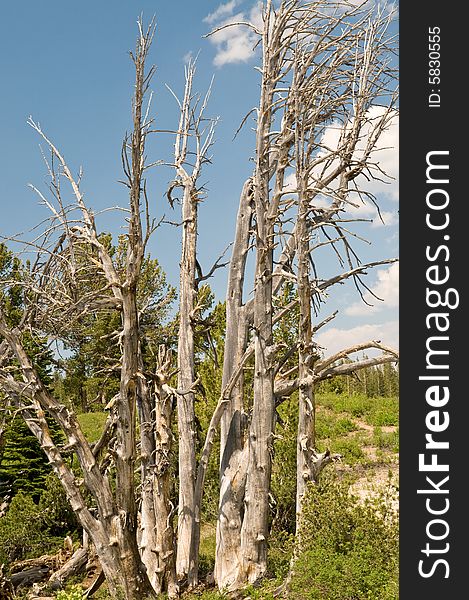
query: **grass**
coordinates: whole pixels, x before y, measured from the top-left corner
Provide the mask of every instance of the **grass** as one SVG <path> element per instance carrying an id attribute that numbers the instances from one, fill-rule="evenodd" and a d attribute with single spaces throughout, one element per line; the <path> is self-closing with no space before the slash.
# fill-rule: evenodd
<path id="1" fill-rule="evenodd" d="M 334 415 L 326 414 L 318 412 L 316 416 L 316 434 L 321 439 L 332 438 L 344 435 L 357 430 L 358 426 L 347 417 L 338 417 Z"/>
<path id="2" fill-rule="evenodd" d="M 216 528 L 214 524 L 204 523 L 201 528 L 201 533 L 199 557 L 199 566 L 201 579 L 206 577 L 209 573 L 213 572 L 215 562 L 216 540 Z"/>
<path id="3" fill-rule="evenodd" d="M 377 446 L 380 450 L 387 450 L 395 453 L 399 453 L 399 428 L 395 431 L 389 432 L 383 432 L 380 426 L 374 428 L 373 437 L 373 444 Z"/>
<path id="4" fill-rule="evenodd" d="M 339 395 L 333 393 L 317 394 L 317 402 L 319 406 L 323 406 L 336 413 L 344 413 L 355 419 L 361 419 L 370 426 L 397 426 L 399 419 L 399 402 L 397 397 L 370 397 L 360 394 L 349 396 L 343 394 Z"/>
<path id="5" fill-rule="evenodd" d="M 338 453 L 342 455 L 344 463 L 352 466 L 359 464 L 369 466 L 376 462 L 386 462 L 389 458 L 391 453 L 399 453 L 399 434 L 398 430 L 399 404 L 397 397 L 367 397 L 361 394 L 357 394 L 350 396 L 343 394 L 326 393 L 317 395 L 316 430 L 318 447 L 323 452 L 327 447 L 334 453 Z M 383 427 L 395 427 L 396 431 L 383 431 Z M 374 457 L 365 448 L 376 448 Z"/>
<path id="6" fill-rule="evenodd" d="M 90 443 L 96 442 L 100 437 L 104 427 L 108 414 L 104 412 L 93 412 L 91 413 L 84 413 L 77 415 L 78 420 L 85 436 Z"/>

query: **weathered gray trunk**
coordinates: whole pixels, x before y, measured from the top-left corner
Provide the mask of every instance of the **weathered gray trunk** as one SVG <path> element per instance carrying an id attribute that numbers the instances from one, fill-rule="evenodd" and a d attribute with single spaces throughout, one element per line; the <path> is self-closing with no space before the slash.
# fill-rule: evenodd
<path id="1" fill-rule="evenodd" d="M 243 558 L 241 578 L 242 583 L 253 583 L 265 574 L 267 567 L 267 549 L 272 440 L 275 409 L 272 355 L 273 346 L 272 309 L 273 238 L 276 213 L 269 201 L 269 188 L 270 174 L 269 137 L 272 115 L 272 99 L 274 86 L 270 51 L 268 41 L 270 19 L 266 12 L 263 54 L 264 75 L 262 85 L 256 141 L 256 168 L 254 180 L 254 199 L 256 226 L 256 260 L 253 309 L 254 357 L 253 409 L 247 441 L 247 472 L 243 522 L 241 530 L 241 553 Z M 266 10 L 270 11 L 270 2 Z"/>
<path id="2" fill-rule="evenodd" d="M 141 442 L 141 468 L 142 478 L 141 485 L 140 534 L 139 546 L 142 559 L 153 587 L 158 594 L 165 592 L 171 597 L 176 597 L 178 593 L 175 568 L 175 543 L 172 522 L 172 506 L 170 498 L 171 488 L 171 474 L 170 465 L 172 438 L 171 426 L 172 406 L 172 396 L 168 393 L 167 380 L 169 363 L 165 351 L 160 347 L 159 362 L 151 388 L 142 382 L 142 395 L 140 424 Z"/>
<path id="3" fill-rule="evenodd" d="M 195 380 L 194 359 L 194 334 L 192 320 L 195 296 L 197 217 L 197 197 L 191 183 L 187 182 L 184 191 L 182 212 L 183 220 L 182 249 L 180 268 L 180 294 L 178 348 L 177 360 L 178 372 L 178 388 L 180 392 L 177 398 L 179 446 L 179 497 L 177 558 L 176 567 L 179 580 L 187 578 L 190 586 L 197 584 L 197 562 L 194 545 L 195 508 L 194 497 L 196 474 L 196 441 L 194 395 L 192 388 Z"/>
<path id="4" fill-rule="evenodd" d="M 270 276 L 272 272 L 272 250 L 266 246 L 259 248 L 256 272 L 256 287 L 254 307 L 255 353 L 254 380 L 254 398 L 251 423 L 247 441 L 247 474 L 244 504 L 245 509 L 241 533 L 241 552 L 243 559 L 242 581 L 246 583 L 256 581 L 265 574 L 267 567 L 267 547 L 271 464 L 272 438 L 275 408 L 272 364 L 270 353 L 272 349 L 272 300 L 271 296 L 272 280 Z"/>
<path id="5" fill-rule="evenodd" d="M 229 271 L 226 299 L 226 325 L 224 349 L 224 357 L 222 381 L 222 390 L 226 387 L 236 367 L 240 362 L 247 345 L 247 327 L 245 311 L 243 303 L 243 294 L 246 263 L 251 233 L 250 229 L 252 217 L 253 187 L 252 179 L 248 179 L 245 183 L 242 190 L 236 224 L 236 231 Z M 221 478 L 230 461 L 232 454 L 242 447 L 241 430 L 241 415 L 243 408 L 243 379 L 241 375 L 231 394 L 220 423 L 220 456 Z"/>
<path id="6" fill-rule="evenodd" d="M 247 447 L 243 450 L 236 450 L 232 453 L 229 464 L 224 471 L 220 487 L 220 507 L 217 525 L 216 549 L 217 547 L 214 577 L 219 588 L 229 591 L 239 588 L 243 558 L 241 546 L 241 535 L 242 519 L 247 471 Z"/>
<path id="7" fill-rule="evenodd" d="M 121 549 L 128 546 L 128 539 L 125 530 L 126 524 L 124 518 L 116 517 L 113 537 L 109 541 L 109 543 L 105 546 L 95 542 L 96 552 L 105 576 L 108 588 L 113 598 L 129 600 L 157 600 L 157 595 L 152 587 L 139 556 L 136 542 L 132 545 L 137 552 L 137 559 L 135 553 L 121 553 Z"/>
<path id="8" fill-rule="evenodd" d="M 312 480 L 312 463 L 315 444 L 315 407 L 313 369 L 314 360 L 318 358 L 312 342 L 311 292 L 309 268 L 309 236 L 307 223 L 309 207 L 306 191 L 308 182 L 303 180 L 301 170 L 297 170 L 298 192 L 298 216 L 296 228 L 298 265 L 299 333 L 298 369 L 299 387 L 299 414 L 297 436 L 297 479 L 296 502 L 297 524 L 301 510 L 301 503 L 306 487 L 306 483 Z"/>
<path id="9" fill-rule="evenodd" d="M 216 557 L 214 577 L 220 589 L 230 589 L 232 584 L 239 579 L 239 569 L 242 562 L 240 554 L 242 515 L 246 474 L 246 453 L 242 453 L 243 442 L 241 426 L 241 417 L 243 409 L 243 380 L 242 373 L 229 396 L 220 424 L 220 484 L 219 507 L 216 535 Z M 243 304 L 243 292 L 246 261 L 249 244 L 252 215 L 252 181 L 250 178 L 244 185 L 240 200 L 235 238 L 229 272 L 226 300 L 226 325 L 222 387 L 225 389 L 242 357 L 246 348 L 247 334 L 246 310 Z"/>

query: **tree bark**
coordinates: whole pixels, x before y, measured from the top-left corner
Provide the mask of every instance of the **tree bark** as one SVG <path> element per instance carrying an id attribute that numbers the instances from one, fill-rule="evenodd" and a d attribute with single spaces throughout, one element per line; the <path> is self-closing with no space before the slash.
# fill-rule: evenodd
<path id="1" fill-rule="evenodd" d="M 298 281 L 299 315 L 299 338 L 298 367 L 299 389 L 299 411 L 297 437 L 297 478 L 296 503 L 297 525 L 298 525 L 302 499 L 306 488 L 306 483 L 312 479 L 311 474 L 312 457 L 315 446 L 315 405 L 313 377 L 313 364 L 319 357 L 313 345 L 312 335 L 311 298 L 311 292 L 309 266 L 310 256 L 310 246 L 307 223 L 309 206 L 305 190 L 307 183 L 303 178 L 301 169 L 297 169 L 297 178 L 299 191 L 298 196 L 297 241 L 298 267 L 297 277 Z"/>
<path id="2" fill-rule="evenodd" d="M 241 429 L 241 416 L 243 409 L 243 373 L 229 395 L 220 423 L 220 484 L 219 507 L 216 534 L 216 558 L 214 576 L 220 589 L 228 589 L 239 577 L 238 571 L 242 562 L 240 554 L 241 516 L 246 476 L 246 453 L 241 452 L 243 445 L 243 433 Z M 236 367 L 241 361 L 246 348 L 248 337 L 245 306 L 243 304 L 243 295 L 245 271 L 249 242 L 251 234 L 250 230 L 252 217 L 252 180 L 248 179 L 244 185 L 240 200 L 235 237 L 230 265 L 226 298 L 226 326 L 222 383 L 222 389 L 226 388 Z M 244 462 L 239 462 L 241 455 Z M 238 474 L 241 468 L 243 475 Z"/>
<path id="3" fill-rule="evenodd" d="M 256 141 L 256 167 L 254 181 L 254 199 L 256 226 L 256 258 L 254 296 L 254 373 L 252 417 L 247 440 L 247 472 L 243 521 L 241 531 L 241 553 L 243 558 L 241 578 L 243 583 L 254 583 L 265 574 L 267 567 L 267 544 L 273 432 L 275 409 L 272 355 L 273 345 L 272 310 L 273 237 L 276 213 L 269 201 L 269 183 L 270 179 L 269 134 L 272 117 L 272 104 L 275 74 L 269 45 L 271 8 L 271 2 L 267 2 L 264 21 L 263 76 Z"/>
<path id="4" fill-rule="evenodd" d="M 170 467 L 172 438 L 171 425 L 173 395 L 167 384 L 170 362 L 169 354 L 160 346 L 158 364 L 152 391 L 142 382 L 144 390 L 141 412 L 141 462 L 142 482 L 140 522 L 141 535 L 139 544 L 141 555 L 153 587 L 158 594 L 165 592 L 171 597 L 177 597 L 178 590 L 175 567 L 175 543 L 172 522 L 172 505 L 170 500 L 171 486 L 171 471 Z"/>
<path id="5" fill-rule="evenodd" d="M 194 333 L 191 318 L 194 308 L 196 268 L 197 208 L 197 198 L 194 190 L 189 181 L 184 189 L 182 213 L 183 219 L 182 251 L 180 266 L 180 296 L 178 346 L 177 360 L 178 372 L 178 394 L 177 399 L 179 446 L 179 495 L 177 559 L 176 563 L 177 575 L 179 579 L 187 578 L 189 586 L 197 585 L 197 560 L 194 554 L 194 535 L 195 519 L 201 516 L 195 514 L 194 493 L 196 474 L 196 440 L 194 394 L 192 390 L 195 379 L 194 354 Z"/>

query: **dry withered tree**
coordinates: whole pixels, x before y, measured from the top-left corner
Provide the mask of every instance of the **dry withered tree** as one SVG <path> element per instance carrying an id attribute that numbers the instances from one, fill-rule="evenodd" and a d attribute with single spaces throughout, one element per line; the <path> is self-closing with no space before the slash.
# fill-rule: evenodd
<path id="1" fill-rule="evenodd" d="M 394 43 L 388 32 L 389 15 L 355 2 L 267 1 L 263 3 L 263 26 L 243 23 L 258 35 L 261 52 L 259 105 L 255 109 L 255 169 L 242 188 L 228 272 L 223 373 L 219 399 L 200 450 L 195 439 L 195 391 L 197 382 L 194 337 L 198 314 L 197 286 L 221 264 L 218 260 L 206 276 L 197 270 L 197 232 L 201 169 L 208 160 L 216 123 L 204 116 L 208 95 L 203 100 L 193 94 L 194 63 L 188 65 L 174 152 L 175 177 L 167 194 L 182 188 L 182 249 L 180 278 L 176 384 L 168 348 L 160 348 L 151 373 L 144 366 L 137 287 L 149 237 L 153 229 L 145 183 L 145 140 L 154 127 L 144 100 L 154 69 L 144 70 L 154 25 L 145 32 L 139 23 L 132 135 L 124 140 L 122 155 L 128 193 L 125 267 L 119 269 L 96 229 L 95 218 L 63 156 L 36 123 L 30 122 L 49 148 L 52 199 L 41 197 L 52 213 L 47 231 L 34 242 L 39 257 L 24 277 L 25 303 L 21 326 L 14 328 L 0 311 L 0 382 L 14 410 L 20 412 L 45 451 L 97 553 L 113 597 L 152 598 L 165 591 L 173 598 L 182 579 L 192 587 L 197 584 L 202 497 L 209 459 L 218 427 L 220 431 L 220 488 L 215 571 L 218 588 L 234 591 L 265 576 L 269 530 L 269 500 L 276 409 L 284 398 L 298 391 L 299 411 L 297 446 L 297 519 L 301 519 L 301 501 L 307 481 L 316 481 L 325 465 L 335 459 L 329 452 L 317 453 L 315 435 L 315 388 L 322 379 L 397 360 L 397 352 L 372 339 L 325 358 L 313 337 L 334 315 L 319 321 L 317 314 L 331 287 L 352 278 L 359 290 L 367 289 L 361 277 L 372 267 L 391 263 L 394 259 L 362 264 L 352 245 L 354 234 L 347 208 L 374 199 L 366 190 L 366 179 L 384 178 L 377 156 L 381 138 L 395 116 L 394 73 L 388 62 Z M 75 415 L 53 397 L 41 380 L 24 346 L 24 333 L 60 338 L 85 313 L 104 310 L 120 312 L 121 326 L 118 332 L 120 385 L 101 439 L 93 446 L 86 441 Z M 173 528 L 171 453 L 172 401 L 177 404 L 179 473 L 178 526 Z M 275 326 L 295 307 L 299 312 L 298 342 L 290 349 L 274 342 Z M 321 277 L 321 258 L 328 247 L 337 260 L 338 270 L 332 277 Z M 63 448 L 53 442 L 45 416 L 55 418 L 66 438 Z M 276 309 L 276 298 L 287 282 L 296 291 L 289 305 Z M 371 348 L 382 350 L 381 356 L 344 363 L 353 353 Z M 83 476 L 77 481 L 65 458 L 70 450 L 76 455 Z M 248 281 L 247 262 L 249 251 L 254 253 L 254 281 Z M 66 204 L 61 182 L 70 184 L 74 201 Z M 244 374 L 253 367 L 252 387 Z M 91 494 L 91 503 L 85 499 L 84 489 Z"/>
<path id="2" fill-rule="evenodd" d="M 52 154 L 48 164 L 51 194 L 48 198 L 36 190 L 51 213 L 45 232 L 27 246 L 37 249 L 37 259 L 24 276 L 24 307 L 20 325 L 12 328 L 0 305 L 0 382 L 15 411 L 19 412 L 39 441 L 63 487 L 80 523 L 93 544 L 113 597 L 130 599 L 155 598 L 163 589 L 176 596 L 174 537 L 171 524 L 172 507 L 169 495 L 170 412 L 175 391 L 168 384 L 170 362 L 165 349 L 160 351 L 153 373 L 144 374 L 139 323 L 144 309 L 137 301 L 137 289 L 148 240 L 154 228 L 149 215 L 145 181 L 146 162 L 145 144 L 152 122 L 143 103 L 154 69 L 145 70 L 145 63 L 154 32 L 153 22 L 145 32 L 140 21 L 136 53 L 131 55 L 135 66 L 135 90 L 132 107 L 133 131 L 123 142 L 122 159 L 129 196 L 124 267 L 120 269 L 98 231 L 93 211 L 87 206 L 80 188 L 80 176 L 75 178 L 61 153 L 36 122 L 29 121 Z M 120 390 L 112 402 L 111 412 L 100 440 L 93 446 L 86 440 L 75 414 L 56 399 L 42 381 L 25 347 L 25 335 L 62 339 L 83 315 L 104 310 L 119 310 L 122 324 L 115 337 L 120 349 L 120 359 L 115 367 L 120 374 Z M 56 420 L 64 435 L 65 443 L 61 448 L 52 439 L 45 415 Z M 76 455 L 83 479 L 76 478 L 66 457 L 71 450 Z M 74 199 L 67 203 L 64 182 L 70 186 Z M 139 492 L 136 488 L 136 469 L 139 464 L 141 478 Z M 92 503 L 86 501 L 85 490 L 91 495 Z"/>
<path id="3" fill-rule="evenodd" d="M 266 571 L 271 467 L 276 404 L 284 397 L 299 389 L 297 500 L 298 518 L 306 481 L 316 481 L 320 470 L 333 459 L 328 452 L 319 455 L 315 448 L 314 423 L 314 389 L 318 382 L 335 374 L 355 371 L 362 367 L 396 360 L 397 353 L 375 341 L 350 348 L 323 360 L 313 336 L 330 318 L 315 324 L 312 317 L 330 287 L 350 278 L 362 286 L 361 275 L 375 265 L 390 263 L 393 259 L 363 265 L 350 244 L 354 234 L 347 229 L 347 207 L 366 200 L 374 200 L 362 184 L 368 179 L 384 177 L 376 158 L 380 138 L 395 116 L 395 74 L 389 64 L 394 42 L 387 32 L 390 16 L 378 10 L 345 2 L 301 2 L 294 0 L 276 3 L 268 1 L 263 4 L 263 30 L 250 23 L 243 24 L 257 32 L 263 58 L 260 66 L 261 94 L 256 114 L 256 148 L 254 172 L 242 189 L 226 297 L 226 329 L 223 386 L 229 381 L 247 353 L 254 356 L 254 378 L 252 398 L 245 397 L 242 370 L 232 391 L 221 395 L 226 406 L 221 417 L 220 498 L 217 538 L 215 577 L 219 588 L 233 590 L 258 580 Z M 285 307 L 275 315 L 273 299 L 286 281 L 295 283 L 300 314 L 297 369 L 282 369 L 292 352 L 275 346 L 273 333 L 275 324 L 285 313 Z M 338 258 L 338 275 L 327 279 L 321 278 L 314 251 L 328 245 Z M 381 348 L 382 356 L 346 365 L 339 364 L 342 359 L 365 348 Z M 252 245 L 255 253 L 255 271 L 252 298 L 246 302 L 252 283 L 246 281 L 246 256 Z M 241 415 L 250 411 L 249 423 L 242 430 Z M 336 142 L 331 146 L 326 132 L 334 128 Z"/>

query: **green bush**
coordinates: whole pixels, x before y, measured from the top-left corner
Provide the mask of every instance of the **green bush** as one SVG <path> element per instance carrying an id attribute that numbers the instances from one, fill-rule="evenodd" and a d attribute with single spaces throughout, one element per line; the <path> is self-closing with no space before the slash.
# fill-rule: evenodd
<path id="1" fill-rule="evenodd" d="M 44 490 L 41 495 L 38 508 L 42 516 L 43 521 L 48 531 L 51 535 L 65 537 L 78 529 L 78 522 L 76 516 L 69 503 L 64 490 L 58 478 L 53 472 L 46 477 Z"/>
<path id="2" fill-rule="evenodd" d="M 83 590 L 81 586 L 76 584 L 72 586 L 67 590 L 60 590 L 56 595 L 57 600 L 83 600 L 84 596 Z"/>
<path id="3" fill-rule="evenodd" d="M 67 535 L 75 533 L 78 527 L 76 517 L 70 506 L 60 483 L 54 474 L 50 473 L 45 480 L 45 486 L 37 505 L 31 496 L 22 492 L 17 493 L 13 498 L 6 515 L 0 519 L 0 562 L 10 563 L 17 560 L 38 556 L 47 552 L 53 552 L 63 544 L 63 538 Z"/>
<path id="4" fill-rule="evenodd" d="M 319 439 L 328 439 L 345 435 L 353 431 L 356 431 L 358 428 L 348 417 L 339 417 L 332 415 L 324 414 L 319 411 L 316 414 L 316 434 Z"/>
<path id="5" fill-rule="evenodd" d="M 379 449 L 383 450 L 387 450 L 395 453 L 399 453 L 399 430 L 388 432 L 383 432 L 380 427 L 375 427 L 373 434 L 373 442 Z"/>
<path id="6" fill-rule="evenodd" d="M 19 560 L 44 553 L 56 544 L 57 540 L 50 537 L 44 529 L 42 516 L 41 512 L 30 496 L 20 492 L 15 495 L 5 516 L 0 519 L 0 563 L 10 563 L 15 560 Z"/>
<path id="7" fill-rule="evenodd" d="M 398 520 L 391 503 L 395 490 L 390 486 L 374 499 L 363 503 L 349 493 L 349 484 L 338 480 L 329 473 L 325 473 L 322 481 L 318 486 L 310 488 L 305 498 L 303 512 L 303 521 L 300 531 L 298 555 L 293 574 L 289 598 L 293 600 L 396 600 L 398 595 Z"/>
<path id="8" fill-rule="evenodd" d="M 397 426 L 399 422 L 399 407 L 397 398 L 376 398 L 373 408 L 366 417 L 366 422 L 371 425 L 380 426 Z"/>
<path id="9" fill-rule="evenodd" d="M 342 455 L 345 463 L 350 464 L 355 464 L 363 461 L 366 457 L 362 448 L 363 444 L 358 438 L 339 438 L 331 442 L 330 447 L 331 453 L 337 453 Z"/>
<path id="10" fill-rule="evenodd" d="M 296 508 L 296 444 L 298 409 L 298 395 L 295 393 L 280 406 L 278 412 L 282 422 L 277 422 L 276 429 L 276 435 L 274 439 L 274 458 L 272 469 L 271 491 L 273 500 L 271 528 L 273 532 L 283 531 L 291 533 L 295 532 Z"/>
<path id="11" fill-rule="evenodd" d="M 290 568 L 290 564 L 294 546 L 294 534 L 281 530 L 273 530 L 269 539 L 268 568 L 269 575 L 281 581 L 287 576 Z"/>

